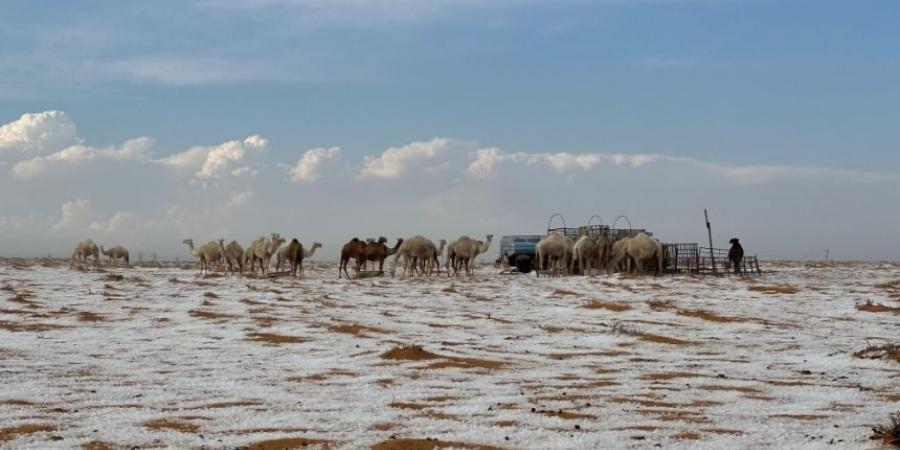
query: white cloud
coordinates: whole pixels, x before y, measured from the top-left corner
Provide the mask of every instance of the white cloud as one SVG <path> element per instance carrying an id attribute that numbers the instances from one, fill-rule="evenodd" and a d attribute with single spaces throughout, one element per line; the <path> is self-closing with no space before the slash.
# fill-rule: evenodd
<path id="1" fill-rule="evenodd" d="M 329 148 L 316 148 L 306 151 L 298 160 L 294 167 L 290 169 L 291 179 L 294 183 L 310 183 L 315 181 L 319 178 L 321 169 L 330 161 L 339 157 L 341 150 L 338 146 Z"/>
<path id="2" fill-rule="evenodd" d="M 558 172 L 563 173 L 578 170 L 586 171 L 600 164 L 619 166 L 637 167 L 654 162 L 659 159 L 659 155 L 641 154 L 615 154 L 558 152 L 554 153 L 534 153 L 516 152 L 510 153 L 494 148 L 478 149 L 465 172 L 471 175 L 481 178 L 486 178 L 494 172 L 499 164 L 504 163 L 529 166 L 543 163 L 548 165 Z"/>
<path id="3" fill-rule="evenodd" d="M 429 141 L 413 142 L 405 146 L 388 148 L 379 157 L 365 157 L 358 179 L 380 179 L 389 180 L 401 177 L 409 170 L 414 167 L 420 167 L 430 161 L 434 160 L 437 156 L 442 154 L 446 156 L 453 149 L 461 150 L 473 147 L 472 143 L 446 138 L 435 138 Z"/>
<path id="4" fill-rule="evenodd" d="M 145 137 L 126 140 L 120 147 L 111 147 L 99 148 L 82 145 L 74 145 L 46 156 L 39 156 L 16 163 L 12 168 L 12 173 L 19 178 L 29 178 L 33 177 L 54 164 L 75 164 L 103 159 L 108 160 L 120 160 L 151 161 L 155 140 Z"/>
<path id="5" fill-rule="evenodd" d="M 118 211 L 107 221 L 92 221 L 90 225 L 90 229 L 104 233 L 114 233 L 125 228 L 132 218 L 132 213 L 124 211 Z"/>
<path id="6" fill-rule="evenodd" d="M 193 147 L 183 152 L 171 155 L 156 161 L 167 166 L 179 169 L 196 170 L 194 177 L 195 181 L 202 183 L 214 178 L 219 178 L 226 174 L 231 174 L 236 176 L 251 175 L 256 172 L 249 166 L 237 166 L 244 161 L 248 154 L 258 154 L 264 152 L 268 145 L 268 140 L 258 135 L 251 135 L 242 141 L 234 140 L 225 142 L 219 145 L 211 147 Z"/>
<path id="7" fill-rule="evenodd" d="M 76 134 L 76 126 L 63 111 L 46 111 L 37 113 L 25 113 L 17 120 L 0 126 L 0 152 L 7 149 L 16 150 L 20 152 L 35 152 L 40 153 L 55 150 L 74 143 L 78 141 Z"/>
<path id="8" fill-rule="evenodd" d="M 224 209 L 229 210 L 238 209 L 246 205 L 249 201 L 253 199 L 254 195 L 252 191 L 245 191 L 236 193 L 232 196 L 228 200 L 224 206 Z"/>
<path id="9" fill-rule="evenodd" d="M 61 215 L 59 221 L 52 225 L 51 229 L 55 231 L 61 230 L 87 222 L 90 218 L 91 202 L 84 199 L 77 199 L 64 203 L 61 207 Z"/>

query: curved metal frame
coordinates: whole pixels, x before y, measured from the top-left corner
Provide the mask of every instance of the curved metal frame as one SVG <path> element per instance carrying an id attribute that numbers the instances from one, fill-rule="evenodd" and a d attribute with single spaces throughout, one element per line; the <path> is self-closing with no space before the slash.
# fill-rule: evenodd
<path id="1" fill-rule="evenodd" d="M 592 221 L 595 217 L 596 218 L 600 219 L 600 225 L 603 226 L 605 225 L 603 220 L 601 216 L 595 214 L 590 217 L 587 223 L 589 227 L 590 226 L 592 225 Z"/>
<path id="2" fill-rule="evenodd" d="M 628 224 L 629 230 L 630 230 L 634 229 L 630 221 L 627 216 L 623 215 L 619 215 L 614 221 L 612 227 L 610 228 L 614 228 L 617 223 L 619 219 L 625 219 L 625 220 Z"/>
<path id="3" fill-rule="evenodd" d="M 562 227 L 564 230 L 566 227 L 566 223 L 565 219 L 563 215 L 559 213 L 553 213 L 555 214 L 551 215 L 548 221 L 547 230 L 549 231 L 551 228 L 552 222 L 554 218 L 558 216 L 562 221 L 563 226 Z"/>

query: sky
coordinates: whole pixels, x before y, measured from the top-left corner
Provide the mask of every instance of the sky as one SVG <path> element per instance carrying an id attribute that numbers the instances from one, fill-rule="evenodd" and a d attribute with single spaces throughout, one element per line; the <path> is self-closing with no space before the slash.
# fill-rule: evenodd
<path id="1" fill-rule="evenodd" d="M 0 256 L 67 255 L 83 237 L 165 258 L 190 257 L 181 240 L 235 239 L 243 245 L 270 231 L 322 244 L 321 259 L 336 259 L 341 245 L 353 236 L 398 238 L 420 233 L 434 240 L 471 236 L 542 233 L 552 213 L 562 213 L 569 227 L 626 214 L 634 226 L 651 230 L 664 242 L 705 242 L 703 208 L 710 211 L 717 247 L 739 236 L 747 252 L 765 258 L 816 259 L 827 249 L 837 259 L 900 260 L 900 62 L 900 5 L 894 1 L 642 0 L 199 0 L 134 2 L 6 0 L 0 18 Z"/>

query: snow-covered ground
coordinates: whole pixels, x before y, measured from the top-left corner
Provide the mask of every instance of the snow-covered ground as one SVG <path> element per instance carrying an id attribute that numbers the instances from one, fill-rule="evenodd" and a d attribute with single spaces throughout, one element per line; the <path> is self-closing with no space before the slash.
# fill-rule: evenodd
<path id="1" fill-rule="evenodd" d="M 486 266 L 473 278 L 374 278 L 350 281 L 337 279 L 335 264 L 315 264 L 301 281 L 232 278 L 198 278 L 195 270 L 141 268 L 83 272 L 60 266 L 0 264 L 0 448 L 236 447 L 426 449 L 449 445 L 470 448 L 871 448 L 870 427 L 900 408 L 900 362 L 854 357 L 853 353 L 882 338 L 900 338 L 900 264 L 845 264 L 827 268 L 788 263 L 765 266 L 775 272 L 753 279 L 677 277 L 572 277 L 556 279 L 501 275 Z M 875 306 L 860 310 L 868 299 Z"/>

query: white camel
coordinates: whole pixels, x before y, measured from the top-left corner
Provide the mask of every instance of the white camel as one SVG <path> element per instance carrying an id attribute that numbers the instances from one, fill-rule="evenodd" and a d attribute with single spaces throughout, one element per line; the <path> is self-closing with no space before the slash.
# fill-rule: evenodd
<path id="1" fill-rule="evenodd" d="M 219 243 L 222 259 L 226 265 L 226 276 L 230 270 L 233 275 L 235 272 L 235 267 L 237 267 L 239 273 L 243 274 L 244 266 L 244 251 L 240 244 L 233 240 L 227 245 L 224 244 L 224 240 L 220 238 Z"/>
<path id="2" fill-rule="evenodd" d="M 200 267 L 200 274 L 203 275 L 205 271 L 208 273 L 210 264 L 221 260 L 222 255 L 219 243 L 212 241 L 208 242 L 197 248 L 195 248 L 193 240 L 189 238 L 183 240 L 183 244 L 187 245 L 194 256 L 198 258 Z"/>
<path id="3" fill-rule="evenodd" d="M 76 261 L 83 264 L 86 268 L 89 256 L 93 256 L 94 260 L 94 269 L 98 268 L 100 262 L 99 249 L 95 243 L 90 239 L 86 239 L 77 243 L 72 255 L 70 262 L 70 266 L 74 265 Z"/>
<path id="4" fill-rule="evenodd" d="M 576 242 L 573 248 L 575 261 L 577 261 L 580 272 L 584 275 L 588 275 L 597 260 L 598 246 L 598 242 L 597 238 L 583 234 Z"/>
<path id="5" fill-rule="evenodd" d="M 255 265 L 258 261 L 263 275 L 267 273 L 272 255 L 276 253 L 278 249 L 285 241 L 278 233 L 272 233 L 270 238 L 260 237 L 252 242 L 245 251 L 245 267 L 249 260 L 251 275 L 255 274 Z"/>
<path id="6" fill-rule="evenodd" d="M 552 232 L 536 244 L 538 263 L 538 270 L 544 270 L 551 269 L 553 275 L 559 276 L 567 273 L 570 269 L 569 265 L 573 250 L 573 244 L 571 240 L 558 232 Z"/>
<path id="7" fill-rule="evenodd" d="M 447 250 L 447 257 L 445 263 L 447 267 L 448 277 L 451 264 L 453 267 L 454 275 L 458 275 L 458 269 L 465 263 L 465 270 L 467 275 L 472 276 L 475 264 L 475 260 L 478 255 L 486 252 L 492 243 L 493 234 L 488 234 L 485 241 L 475 240 L 468 236 L 462 236 L 448 245 Z"/>
<path id="8" fill-rule="evenodd" d="M 661 243 L 644 233 L 640 233 L 634 237 L 622 239 L 613 245 L 613 257 L 610 263 L 610 268 L 617 269 L 624 260 L 627 269 L 630 263 L 639 274 L 643 274 L 646 266 L 649 264 L 653 264 L 656 274 L 662 274 L 663 262 L 663 248 Z"/>
<path id="9" fill-rule="evenodd" d="M 404 276 L 409 276 L 410 270 L 419 273 L 418 263 L 422 263 L 424 268 L 427 261 L 432 261 L 436 260 L 438 250 L 434 243 L 421 235 L 416 235 L 403 241 L 395 254 L 392 263 L 391 275 L 395 276 L 398 261 L 402 258 L 404 259 Z M 445 243 L 443 240 L 442 247 Z"/>
<path id="10" fill-rule="evenodd" d="M 129 252 L 126 248 L 120 245 L 115 246 L 109 250 L 105 250 L 101 244 L 100 248 L 100 252 L 108 258 L 108 263 L 115 264 L 121 258 L 124 262 L 126 267 L 128 267 L 130 263 Z"/>

